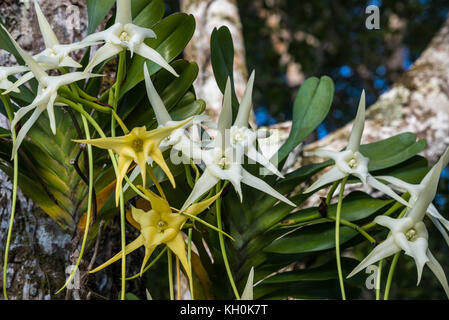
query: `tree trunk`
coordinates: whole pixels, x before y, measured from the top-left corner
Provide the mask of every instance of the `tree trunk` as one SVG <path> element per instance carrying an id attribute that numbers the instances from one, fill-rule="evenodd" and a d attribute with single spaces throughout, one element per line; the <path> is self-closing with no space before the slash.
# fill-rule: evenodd
<path id="1" fill-rule="evenodd" d="M 43 299 L 64 298 L 64 293 L 55 297 L 54 293 L 61 287 L 66 278 L 65 269 L 68 263 L 71 250 L 71 235 L 65 234 L 60 227 L 29 200 L 19 193 L 19 198 L 13 232 L 9 257 L 7 287 L 9 299 Z M 43 40 L 39 32 L 39 28 L 32 1 L 26 0 L 2 0 L 0 4 L 0 15 L 2 22 L 24 49 L 35 54 L 43 50 L 44 46 Z M 39 0 L 41 7 L 61 43 L 67 43 L 81 40 L 87 33 L 87 17 L 86 2 L 82 0 L 63 0 L 57 1 Z M 1 263 L 0 270 L 3 276 L 4 247 L 6 240 L 11 208 L 12 183 L 4 173 L 0 171 L 0 259 Z M 5 51 L 0 50 L 0 66 L 6 66 L 16 64 L 15 58 Z M 2 115 L 0 122 L 1 127 L 8 127 L 6 119 Z M 1 292 L 0 299 L 3 299 L 3 279 L 1 275 L 0 286 Z"/>
<path id="2" fill-rule="evenodd" d="M 181 6 L 181 11 L 191 14 L 195 17 L 196 23 L 196 28 L 192 39 L 186 49 L 184 54 L 187 60 L 194 61 L 198 64 L 199 70 L 198 76 L 194 84 L 197 95 L 206 101 L 208 115 L 215 121 L 218 117 L 222 103 L 222 95 L 216 83 L 213 73 L 210 55 L 210 39 L 212 31 L 216 27 L 226 26 L 230 29 L 233 40 L 235 53 L 234 62 L 234 77 L 236 94 L 238 98 L 242 97 L 245 89 L 248 75 L 246 67 L 245 51 L 242 31 L 242 27 L 237 7 L 236 0 L 180 0 Z"/>

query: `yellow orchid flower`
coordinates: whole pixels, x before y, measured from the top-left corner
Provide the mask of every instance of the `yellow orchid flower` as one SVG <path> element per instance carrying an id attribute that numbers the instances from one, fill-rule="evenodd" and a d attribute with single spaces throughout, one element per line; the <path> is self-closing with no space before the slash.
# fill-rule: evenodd
<path id="1" fill-rule="evenodd" d="M 172 209 L 167 201 L 149 190 L 141 188 L 150 200 L 151 206 L 151 211 L 146 211 L 132 207 L 131 210 L 133 220 L 140 226 L 141 235 L 136 239 L 125 247 L 125 253 L 126 255 L 145 245 L 145 256 L 141 268 L 141 275 L 151 255 L 158 245 L 162 244 L 166 244 L 171 251 L 178 257 L 184 268 L 189 278 L 191 278 L 191 272 L 187 258 L 185 242 L 181 232 L 182 227 L 189 217 L 185 215 L 195 216 L 207 209 L 221 194 L 221 192 L 210 198 L 190 206 L 182 212 L 172 212 L 177 209 Z M 123 253 L 119 252 L 109 260 L 89 273 L 94 273 L 121 259 Z"/>
<path id="2" fill-rule="evenodd" d="M 90 144 L 97 147 L 105 149 L 110 149 L 119 155 L 118 162 L 118 173 L 116 187 L 116 205 L 118 205 L 120 191 L 121 191 L 123 179 L 133 161 L 139 165 L 144 187 L 146 180 L 146 164 L 149 157 L 158 164 L 165 173 L 175 188 L 175 180 L 166 163 L 159 146 L 162 140 L 170 135 L 175 130 L 183 126 L 191 120 L 188 120 L 173 126 L 170 126 L 153 130 L 147 131 L 145 126 L 135 128 L 130 132 L 124 136 L 84 140 L 73 140 L 74 142 L 81 143 Z"/>

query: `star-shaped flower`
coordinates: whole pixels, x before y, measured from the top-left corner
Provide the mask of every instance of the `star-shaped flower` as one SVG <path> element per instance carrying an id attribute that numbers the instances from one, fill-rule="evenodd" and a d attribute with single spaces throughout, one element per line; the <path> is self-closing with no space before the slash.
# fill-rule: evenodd
<path id="1" fill-rule="evenodd" d="M 126 135 L 119 137 L 113 137 L 85 140 L 73 140 L 76 142 L 90 144 L 97 147 L 105 149 L 110 149 L 119 155 L 118 160 L 118 175 L 116 185 L 116 204 L 118 205 L 120 191 L 122 187 L 122 181 L 133 161 L 139 165 L 144 187 L 146 180 L 146 166 L 148 157 L 151 157 L 161 168 L 165 173 L 175 188 L 175 180 L 166 163 L 161 150 L 159 148 L 160 142 L 172 132 L 187 123 L 190 119 L 186 121 L 174 126 L 166 127 L 148 131 L 146 130 L 145 126 L 135 128 Z"/>
<path id="2" fill-rule="evenodd" d="M 4 30 L 8 35 L 20 55 L 31 70 L 31 71 L 39 83 L 38 94 L 30 105 L 21 108 L 16 113 L 11 125 L 12 129 L 29 111 L 35 110 L 22 127 L 18 133 L 17 138 L 12 151 L 12 157 L 13 159 L 21 143 L 32 126 L 37 120 L 41 113 L 47 110 L 50 122 L 50 126 L 53 134 L 56 134 L 56 123 L 55 119 L 54 106 L 58 93 L 59 88 L 81 80 L 96 76 L 102 76 L 88 73 L 75 72 L 58 76 L 50 76 L 45 72 L 44 68 L 37 63 L 34 59 L 19 46 L 6 29 L 2 26 Z"/>
<path id="3" fill-rule="evenodd" d="M 230 143 L 232 147 L 236 149 L 239 154 L 245 154 L 250 159 L 260 164 L 273 173 L 282 178 L 284 177 L 275 166 L 263 155 L 256 149 L 256 143 L 258 135 L 255 131 L 248 127 L 249 125 L 249 118 L 252 105 L 252 94 L 255 76 L 255 71 L 253 71 L 246 86 L 245 92 L 239 107 L 236 119 L 230 130 Z"/>
<path id="4" fill-rule="evenodd" d="M 205 168 L 203 173 L 196 183 L 191 193 L 185 202 L 183 208 L 187 207 L 218 183 L 221 180 L 225 180 L 230 181 L 239 195 L 241 202 L 242 198 L 241 182 L 268 194 L 292 206 L 296 207 L 296 205 L 274 189 L 264 181 L 257 177 L 252 175 L 242 167 L 242 154 L 238 153 L 242 150 L 233 148 L 230 144 L 229 130 L 231 126 L 232 119 L 231 96 L 231 91 L 230 80 L 228 79 L 226 86 L 224 97 L 223 108 L 218 121 L 218 133 L 214 143 L 214 148 L 202 151 L 202 160 L 205 164 Z"/>
<path id="5" fill-rule="evenodd" d="M 431 171 L 430 175 L 426 176 L 426 189 L 420 192 L 417 198 L 414 202 L 412 208 L 408 209 L 404 217 L 395 219 L 387 216 L 378 216 L 373 220 L 378 224 L 387 227 L 391 231 L 386 240 L 377 246 L 373 250 L 347 277 L 351 277 L 368 266 L 394 254 L 402 250 L 414 259 L 417 267 L 418 277 L 417 285 L 419 284 L 424 266 L 426 263 L 438 279 L 449 298 L 449 288 L 445 274 L 441 266 L 432 254 L 428 248 L 428 232 L 422 220 L 435 196 L 437 190 L 440 172 L 447 164 L 448 157 L 446 152 Z"/>
<path id="6" fill-rule="evenodd" d="M 145 246 L 145 256 L 141 268 L 141 274 L 151 255 L 158 245 L 162 244 L 166 244 L 171 251 L 179 258 L 189 278 L 191 278 L 191 271 L 188 264 L 186 253 L 185 242 L 181 233 L 181 229 L 188 217 L 182 214 L 184 212 L 189 215 L 196 216 L 208 208 L 221 194 L 221 192 L 208 199 L 190 206 L 181 212 L 174 212 L 167 201 L 147 189 L 143 189 L 146 195 L 150 199 L 151 207 L 150 211 L 146 211 L 132 207 L 132 218 L 137 222 L 141 232 L 140 236 L 125 247 L 125 254 L 128 254 L 142 246 Z M 123 253 L 121 251 L 102 265 L 91 271 L 93 273 L 98 271 L 121 259 Z"/>
<path id="7" fill-rule="evenodd" d="M 438 162 L 426 175 L 422 180 L 420 184 L 409 184 L 395 177 L 385 176 L 379 176 L 377 178 L 388 182 L 398 189 L 404 192 L 408 192 L 410 194 L 409 205 L 413 208 L 420 194 L 425 193 L 429 193 L 429 195 L 433 197 L 429 191 L 433 190 L 429 186 L 433 185 L 438 180 L 442 170 L 443 170 L 449 161 L 449 148 L 447 148 L 445 152 Z M 449 230 L 449 221 L 442 216 L 434 205 L 431 202 L 425 213 L 432 221 L 443 236 L 449 246 L 449 236 L 446 230 Z M 421 218 L 418 215 L 416 219 Z M 406 213 L 410 214 L 411 210 Z M 423 210 L 420 214 L 424 212 Z"/>
<path id="8" fill-rule="evenodd" d="M 200 160 L 202 151 L 200 142 L 194 141 L 187 135 L 185 130 L 188 126 L 193 124 L 193 122 L 189 122 L 184 126 L 172 132 L 171 134 L 161 141 L 160 148 L 163 151 L 172 148 L 177 151 L 181 151 L 186 160 L 192 159 L 193 160 Z M 151 80 L 148 70 L 148 66 L 145 64 L 143 68 L 144 70 L 144 76 L 146 85 L 147 95 L 153 108 L 159 128 L 176 125 L 177 125 L 183 121 L 173 121 L 162 100 L 156 90 Z M 206 116 L 195 116 L 191 118 L 194 122 L 201 122 Z"/>
<path id="9" fill-rule="evenodd" d="M 14 88 L 11 90 L 8 90 L 13 86 L 13 82 L 9 81 L 8 77 L 12 75 L 28 71 L 30 69 L 25 66 L 13 66 L 9 67 L 0 67 L 0 89 L 5 90 L 14 91 L 12 92 L 20 93 L 20 91 L 18 88 Z"/>
<path id="10" fill-rule="evenodd" d="M 45 71 L 62 67 L 70 67 L 79 68 L 83 66 L 70 57 L 70 53 L 95 44 L 95 42 L 81 42 L 70 44 L 60 44 L 51 26 L 46 19 L 42 12 L 37 0 L 35 0 L 34 3 L 40 29 L 45 45 L 45 50 L 34 56 L 33 59 L 40 64 Z M 17 88 L 34 78 L 35 74 L 32 72 L 27 72 L 12 85 L 8 89 L 6 93 L 17 90 Z"/>
<path id="11" fill-rule="evenodd" d="M 103 31 L 89 35 L 83 41 L 88 43 L 100 41 L 106 42 L 97 52 L 86 68 L 87 72 L 102 62 L 116 55 L 125 49 L 131 50 L 131 55 L 135 53 L 141 56 L 156 63 L 176 76 L 179 76 L 176 72 L 164 59 L 158 52 L 144 43 L 145 38 L 157 38 L 153 30 L 140 27 L 132 23 L 131 4 L 131 0 L 117 0 L 117 12 L 115 24 Z"/>
<path id="12" fill-rule="evenodd" d="M 397 201 L 407 206 L 409 205 L 405 200 L 397 195 L 391 188 L 374 178 L 368 171 L 368 167 L 369 159 L 361 154 L 359 150 L 364 127 L 365 115 L 365 93 L 363 90 L 361 97 L 358 110 L 346 149 L 339 152 L 320 149 L 315 152 L 316 155 L 325 158 L 332 158 L 335 162 L 335 166 L 331 169 L 319 177 L 320 178 L 308 188 L 305 193 L 311 192 L 328 184 L 342 179 L 350 175 L 353 175 L 360 179 L 363 184 L 367 184 L 391 197 Z"/>

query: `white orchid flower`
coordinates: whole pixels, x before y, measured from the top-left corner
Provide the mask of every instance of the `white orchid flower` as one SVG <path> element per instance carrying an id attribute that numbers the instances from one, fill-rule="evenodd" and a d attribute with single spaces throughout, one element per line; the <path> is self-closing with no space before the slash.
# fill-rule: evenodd
<path id="1" fill-rule="evenodd" d="M 364 128 L 365 114 L 365 93 L 363 90 L 360 100 L 357 113 L 347 146 L 345 150 L 339 152 L 320 149 L 315 152 L 316 155 L 325 158 L 332 158 L 335 162 L 335 166 L 323 175 L 304 192 L 308 193 L 325 185 L 342 179 L 350 175 L 353 175 L 360 179 L 363 184 L 367 184 L 376 189 L 381 191 L 404 205 L 408 206 L 407 202 L 393 191 L 390 187 L 382 183 L 372 176 L 368 171 L 369 158 L 363 156 L 359 151 L 362 136 Z"/>
<path id="2" fill-rule="evenodd" d="M 45 71 L 62 67 L 68 67 L 79 68 L 83 66 L 70 57 L 70 53 L 98 43 L 92 42 L 81 42 L 70 44 L 60 44 L 51 26 L 46 19 L 37 1 L 35 0 L 34 3 L 40 29 L 45 45 L 46 49 L 38 54 L 33 56 L 33 59 L 39 63 Z M 17 88 L 34 78 L 34 72 L 29 72 L 25 74 L 12 85 L 8 89 L 6 93 L 17 90 Z"/>
<path id="3" fill-rule="evenodd" d="M 28 71 L 30 69 L 25 66 L 13 66 L 9 67 L 0 67 L 0 89 L 4 90 L 8 90 L 9 89 L 13 86 L 12 82 L 8 80 L 8 77 L 12 75 Z M 12 92 L 20 93 L 20 91 L 18 88 L 14 88 L 14 89 L 9 91 L 9 92 L 14 91 Z"/>
<path id="4" fill-rule="evenodd" d="M 57 97 L 57 91 L 61 86 L 65 86 L 77 81 L 100 75 L 88 74 L 78 72 L 57 76 L 50 76 L 45 72 L 44 68 L 37 63 L 32 57 L 21 48 L 4 27 L 3 26 L 4 31 L 8 34 L 12 42 L 20 55 L 31 70 L 34 76 L 39 81 L 38 94 L 30 105 L 20 108 L 15 114 L 11 127 L 14 128 L 19 121 L 28 113 L 33 110 L 34 111 L 27 121 L 23 125 L 18 133 L 17 138 L 12 151 L 12 157 L 13 159 L 22 141 L 32 126 L 37 120 L 41 113 L 47 110 L 50 122 L 50 126 L 53 134 L 56 134 L 56 125 L 54 109 L 54 104 Z"/>
<path id="5" fill-rule="evenodd" d="M 81 68 L 81 65 L 70 57 L 69 53 L 86 47 L 93 44 L 87 42 L 62 45 L 59 42 L 51 26 L 46 19 L 39 5 L 37 0 L 34 0 L 34 4 L 36 12 L 41 33 L 43 37 L 46 49 L 33 57 L 37 62 L 49 67 L 49 68 L 68 67 Z"/>
<path id="6" fill-rule="evenodd" d="M 282 178 L 284 177 L 275 166 L 263 155 L 256 149 L 256 142 L 259 135 L 255 131 L 248 127 L 249 123 L 249 118 L 252 105 L 252 94 L 255 76 L 255 72 L 253 71 L 250 77 L 243 97 L 239 107 L 236 119 L 230 130 L 230 142 L 231 146 L 237 149 L 239 153 L 244 153 L 250 159 L 260 164 L 273 173 Z"/>
<path id="7" fill-rule="evenodd" d="M 102 62 L 116 55 L 126 49 L 130 50 L 132 56 L 135 53 L 145 58 L 154 62 L 170 72 L 174 75 L 179 76 L 176 72 L 164 59 L 158 52 L 144 43 L 144 39 L 157 37 L 153 30 L 140 27 L 132 23 L 131 4 L 131 0 L 117 0 L 117 11 L 115 24 L 104 31 L 92 34 L 86 37 L 82 42 L 91 42 L 104 41 L 105 43 L 96 53 L 86 68 L 87 72 Z"/>
<path id="8" fill-rule="evenodd" d="M 172 132 L 169 136 L 162 140 L 161 144 L 159 146 L 162 152 L 171 148 L 181 152 L 183 157 L 187 160 L 189 159 L 196 160 L 201 160 L 201 143 L 193 140 L 186 133 L 186 128 L 197 122 L 201 122 L 207 117 L 203 115 L 191 117 L 193 122 L 186 123 L 186 125 Z M 144 68 L 144 73 L 147 95 L 154 111 L 159 128 L 168 126 L 172 126 L 180 123 L 183 121 L 173 121 L 164 104 L 161 98 L 157 92 L 152 82 L 149 74 L 147 65 L 145 63 Z"/>
<path id="9" fill-rule="evenodd" d="M 202 160 L 205 165 L 204 172 L 198 180 L 188 198 L 184 204 L 182 210 L 186 208 L 192 203 L 217 184 L 221 180 L 226 180 L 232 183 L 242 202 L 242 197 L 241 182 L 268 194 L 292 206 L 296 207 L 296 205 L 274 189 L 263 180 L 252 175 L 241 166 L 243 154 L 240 153 L 230 145 L 230 137 L 229 133 L 232 122 L 231 89 L 229 78 L 226 86 L 222 111 L 218 120 L 218 134 L 214 141 L 214 148 L 202 151 Z"/>
<path id="10" fill-rule="evenodd" d="M 421 191 L 414 203 L 412 208 L 408 209 L 404 217 L 395 219 L 387 216 L 378 216 L 373 220 L 378 224 L 387 227 L 391 231 L 386 240 L 377 246 L 373 250 L 347 277 L 351 277 L 368 266 L 373 264 L 402 250 L 414 259 L 417 267 L 418 278 L 417 285 L 420 282 L 423 268 L 426 263 L 438 279 L 449 298 L 449 288 L 445 274 L 441 266 L 432 254 L 428 248 L 428 233 L 424 223 L 422 221 L 436 193 L 439 179 L 439 175 L 442 169 L 447 163 L 447 154 L 444 155 L 431 171 L 431 175 L 427 176 L 426 189 Z"/>
<path id="11" fill-rule="evenodd" d="M 442 169 L 443 170 L 449 161 L 449 148 L 447 148 L 445 152 L 438 162 L 426 175 L 422 180 L 420 184 L 409 184 L 397 178 L 388 176 L 380 176 L 376 178 L 389 182 L 393 187 L 410 194 L 410 198 L 409 203 L 411 207 L 413 207 L 420 194 L 427 191 L 430 184 L 434 183 L 435 178 L 438 182 Z M 425 213 L 431 220 L 434 224 L 436 228 L 440 231 L 449 247 L 449 236 L 447 230 L 449 231 L 449 221 L 442 216 L 434 205 L 430 203 Z"/>

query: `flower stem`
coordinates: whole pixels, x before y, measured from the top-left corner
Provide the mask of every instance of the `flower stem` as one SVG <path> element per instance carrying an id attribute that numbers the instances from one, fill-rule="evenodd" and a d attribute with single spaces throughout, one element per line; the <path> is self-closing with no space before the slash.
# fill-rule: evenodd
<path id="1" fill-rule="evenodd" d="M 335 244 L 336 252 L 337 268 L 340 286 L 342 298 L 344 300 L 346 300 L 346 297 L 344 285 L 344 281 L 342 273 L 341 263 L 340 250 L 340 232 L 341 212 L 341 208 L 343 199 L 343 195 L 345 187 L 346 182 L 348 178 L 349 177 L 344 177 L 341 183 L 341 184 L 338 203 L 337 206 L 336 220 L 335 229 Z"/>
<path id="2" fill-rule="evenodd" d="M 334 193 L 341 181 L 339 180 L 337 181 L 335 181 L 332 186 L 328 193 L 327 197 L 326 198 L 326 204 L 329 205 L 331 200 Z"/>
<path id="3" fill-rule="evenodd" d="M 168 262 L 168 268 L 169 286 L 170 296 L 170 300 L 174 300 L 174 295 L 173 280 L 173 276 L 172 271 L 173 273 L 172 260 L 172 254 L 170 249 L 167 250 Z"/>
<path id="4" fill-rule="evenodd" d="M 380 296 L 381 292 L 380 293 L 381 283 L 381 274 L 384 260 L 383 259 L 379 261 L 377 276 L 376 281 L 376 300 L 380 300 Z"/>
<path id="5" fill-rule="evenodd" d="M 7 239 L 5 247 L 4 261 L 3 272 L 3 289 L 4 299 L 8 301 L 7 294 L 7 272 L 8 258 L 11 240 L 15 214 L 17 198 L 18 178 L 18 155 L 15 155 L 13 162 L 13 183 L 11 211 L 8 229 Z M 10 99 L 6 96 L 0 94 L 1 99 L 6 110 L 10 122 L 11 124 L 14 116 L 13 112 L 13 108 Z M 16 139 L 16 135 L 15 128 L 11 128 L 13 145 Z"/>
<path id="6" fill-rule="evenodd" d="M 384 300 L 388 300 L 392 281 L 396 266 L 401 252 L 398 252 L 395 254 L 390 267 L 386 285 L 384 296 Z"/>
<path id="7" fill-rule="evenodd" d="M 121 228 L 122 266 L 122 283 L 121 300 L 125 300 L 126 271 L 126 258 L 125 249 L 126 245 L 125 220 L 125 214 L 124 203 L 123 190 L 120 193 L 120 214 Z M 106 138 L 106 136 L 101 128 L 97 122 L 92 117 L 89 113 L 86 112 L 82 106 L 68 99 L 63 98 L 59 97 L 58 100 L 68 105 L 77 111 L 86 118 L 88 122 L 92 125 L 102 138 Z M 108 152 L 112 162 L 116 176 L 118 176 L 118 169 L 117 160 L 112 150 L 108 150 Z"/>
<path id="8" fill-rule="evenodd" d="M 240 300 L 240 296 L 236 287 L 231 270 L 229 264 L 226 251 L 223 235 L 220 231 L 218 234 L 219 238 L 219 241 L 223 259 L 228 276 L 229 280 L 235 296 L 237 300 Z M 221 215 L 221 198 L 219 197 L 216 201 L 216 207 L 217 223 L 218 229 L 222 231 L 223 230 L 222 226 Z M 219 182 L 216 187 L 216 193 L 219 193 L 221 188 L 221 183 Z"/>
<path id="9" fill-rule="evenodd" d="M 340 218 L 340 224 L 344 225 L 358 232 L 368 240 L 371 244 L 375 244 L 376 242 L 376 240 L 364 230 L 359 226 L 351 222 Z M 328 220 L 331 221 L 336 221 L 336 218 L 330 217 L 328 217 Z"/>
<path id="10" fill-rule="evenodd" d="M 180 257 L 176 256 L 176 267 L 177 285 L 177 300 L 181 300 L 181 282 L 180 267 L 180 263 L 179 258 Z"/>
<path id="11" fill-rule="evenodd" d="M 192 233 L 193 229 L 189 227 L 188 232 L 188 265 L 190 270 L 192 274 L 192 277 L 189 278 L 189 284 L 191 296 L 191 299 L 194 300 L 193 280 L 192 266 L 191 259 L 191 253 L 192 249 L 191 245 L 192 241 Z"/>

